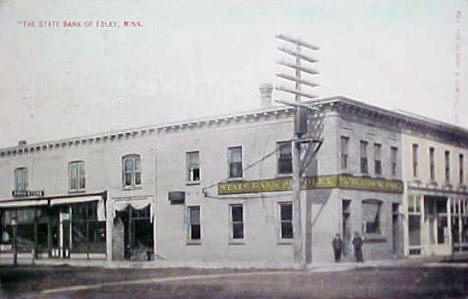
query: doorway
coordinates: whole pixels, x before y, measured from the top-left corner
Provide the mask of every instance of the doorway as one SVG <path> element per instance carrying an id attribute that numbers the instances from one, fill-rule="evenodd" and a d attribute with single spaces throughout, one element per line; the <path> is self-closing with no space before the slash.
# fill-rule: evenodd
<path id="1" fill-rule="evenodd" d="M 61 207 L 57 208 L 53 208 L 51 212 L 50 225 L 50 249 L 49 256 L 53 258 L 70 258 L 71 238 L 71 230 L 70 211 L 70 207 Z"/>
<path id="2" fill-rule="evenodd" d="M 114 222 L 114 227 L 121 237 L 114 239 L 114 242 L 123 242 L 122 246 L 118 244 L 115 244 L 114 248 L 119 248 L 124 251 L 116 255 L 116 257 L 120 257 L 132 261 L 147 261 L 155 259 L 154 258 L 153 224 L 150 215 L 150 204 L 144 208 L 137 210 L 130 206 L 128 206 L 125 210 L 117 212 L 118 219 Z"/>

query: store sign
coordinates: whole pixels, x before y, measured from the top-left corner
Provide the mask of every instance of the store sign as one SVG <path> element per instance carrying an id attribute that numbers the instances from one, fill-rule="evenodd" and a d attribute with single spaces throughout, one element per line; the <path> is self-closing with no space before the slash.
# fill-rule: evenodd
<path id="1" fill-rule="evenodd" d="M 367 191 L 402 193 L 403 191 L 403 183 L 400 181 L 347 176 L 320 176 L 313 178 L 303 178 L 301 182 L 301 189 L 305 190 L 334 188 L 353 189 Z M 223 183 L 218 184 L 218 194 L 221 195 L 235 194 L 250 193 L 269 192 L 288 191 L 292 190 L 292 178 L 280 178 L 278 179 L 259 180 L 247 181 L 243 181 Z"/>
<path id="2" fill-rule="evenodd" d="M 44 196 L 44 192 L 43 190 L 37 191 L 31 191 L 27 190 L 23 191 L 14 191 L 16 190 L 12 191 L 12 196 L 15 197 L 30 197 L 34 196 L 39 197 Z"/>

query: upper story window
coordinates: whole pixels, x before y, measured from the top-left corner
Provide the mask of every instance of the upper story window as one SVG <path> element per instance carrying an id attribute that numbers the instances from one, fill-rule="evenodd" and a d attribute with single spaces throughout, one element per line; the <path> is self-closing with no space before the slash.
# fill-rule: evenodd
<path id="1" fill-rule="evenodd" d="M 23 167 L 22 168 L 18 168 L 14 170 L 14 190 L 17 191 L 24 191 L 28 190 L 28 169 Z"/>
<path id="2" fill-rule="evenodd" d="M 348 166 L 348 151 L 349 137 L 341 136 L 341 170 L 347 170 Z"/>
<path id="3" fill-rule="evenodd" d="M 413 168 L 413 177 L 417 177 L 418 175 L 418 144 L 413 144 L 412 146 L 412 150 Z"/>
<path id="4" fill-rule="evenodd" d="M 464 156 L 463 154 L 459 154 L 459 183 L 461 186 L 464 182 Z"/>
<path id="5" fill-rule="evenodd" d="M 367 148 L 368 142 L 361 140 L 360 143 L 360 167 L 361 173 L 366 174 L 368 173 L 368 165 L 367 152 Z"/>
<path id="6" fill-rule="evenodd" d="M 193 152 L 187 152 L 186 155 L 186 178 L 188 182 L 199 182 L 200 180 L 200 163 L 199 154 L 198 150 Z"/>
<path id="7" fill-rule="evenodd" d="M 382 170 L 381 151 L 381 144 L 375 143 L 374 146 L 374 167 L 375 175 L 382 175 Z"/>
<path id="8" fill-rule="evenodd" d="M 133 154 L 131 155 L 127 155 L 122 158 L 123 174 L 123 186 L 127 188 L 131 187 L 140 186 L 141 184 L 141 160 L 140 155 Z"/>
<path id="9" fill-rule="evenodd" d="M 242 178 L 243 174 L 242 151 L 242 147 L 240 146 L 238 147 L 232 147 L 228 148 L 228 154 L 229 174 L 229 178 Z"/>
<path id="10" fill-rule="evenodd" d="M 395 176 L 397 171 L 397 158 L 398 148 L 396 147 L 391 147 L 391 172 L 392 176 Z"/>
<path id="11" fill-rule="evenodd" d="M 362 203 L 362 217 L 364 232 L 366 234 L 382 234 L 381 219 L 381 214 L 382 202 L 377 200 L 364 200 Z"/>
<path id="12" fill-rule="evenodd" d="M 445 181 L 448 182 L 450 181 L 450 153 L 449 151 L 445 151 Z"/>
<path id="13" fill-rule="evenodd" d="M 431 180 L 435 180 L 435 149 L 434 147 L 430 147 L 429 150 L 429 156 L 430 174 L 430 178 Z"/>
<path id="14" fill-rule="evenodd" d="M 84 162 L 82 161 L 74 161 L 69 163 L 68 167 L 69 185 L 69 190 L 72 191 L 80 191 L 85 189 L 85 175 Z"/>
<path id="15" fill-rule="evenodd" d="M 280 213 L 280 238 L 283 239 L 292 239 L 293 237 L 293 225 L 292 220 L 293 214 L 292 209 L 292 203 L 290 202 L 281 202 L 283 203 L 279 203 Z"/>
<path id="16" fill-rule="evenodd" d="M 278 156 L 278 163 L 277 161 L 278 169 L 278 174 L 291 174 L 293 169 L 292 164 L 292 151 L 291 142 L 287 141 L 289 142 L 280 142 L 277 144 L 279 153 Z"/>

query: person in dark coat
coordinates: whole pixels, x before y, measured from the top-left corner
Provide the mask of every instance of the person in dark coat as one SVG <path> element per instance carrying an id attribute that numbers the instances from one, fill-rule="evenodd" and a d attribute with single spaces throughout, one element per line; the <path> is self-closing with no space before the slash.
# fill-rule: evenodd
<path id="1" fill-rule="evenodd" d="M 355 235 L 352 241 L 352 245 L 353 243 L 355 257 L 357 262 L 364 262 L 363 258 L 362 247 L 363 243 L 363 239 L 361 237 L 358 232 L 355 232 Z"/>
<path id="2" fill-rule="evenodd" d="M 332 242 L 332 244 L 334 252 L 335 262 L 340 262 L 342 250 L 342 243 L 343 243 L 339 233 L 338 232 Z"/>

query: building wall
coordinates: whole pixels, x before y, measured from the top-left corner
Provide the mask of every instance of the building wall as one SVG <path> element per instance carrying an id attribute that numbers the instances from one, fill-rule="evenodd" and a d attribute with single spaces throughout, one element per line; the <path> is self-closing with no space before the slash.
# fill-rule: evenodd
<path id="1" fill-rule="evenodd" d="M 447 133 L 441 136 L 435 135 L 426 129 L 426 132 L 410 130 L 405 130 L 402 135 L 402 142 L 403 150 L 402 154 L 403 170 L 403 179 L 405 183 L 404 206 L 405 221 L 404 232 L 405 256 L 410 254 L 409 242 L 408 213 L 408 198 L 411 196 L 418 196 L 421 200 L 421 211 L 420 215 L 421 221 L 421 250 L 420 254 L 424 255 L 441 254 L 449 254 L 452 249 L 450 243 L 445 246 L 433 246 L 429 244 L 429 229 L 424 209 L 426 203 L 425 196 L 435 196 L 447 199 L 448 208 L 446 213 L 450 215 L 450 206 L 453 200 L 468 200 L 468 194 L 466 187 L 468 182 L 466 170 L 468 166 L 468 148 L 462 145 L 463 143 L 456 139 L 450 140 Z M 445 151 L 450 151 L 450 180 L 447 181 L 445 175 Z M 429 150 L 432 146 L 434 149 L 434 180 L 430 176 L 430 157 Z M 413 164 L 413 144 L 418 145 L 417 156 L 417 172 L 416 176 L 414 175 Z M 463 161 L 464 176 L 462 182 L 460 182 L 460 168 L 459 157 L 460 153 L 464 156 Z M 448 224 L 448 230 L 451 231 L 451 218 L 449 215 Z M 449 243 L 452 242 L 451 232 L 449 238 Z"/>

